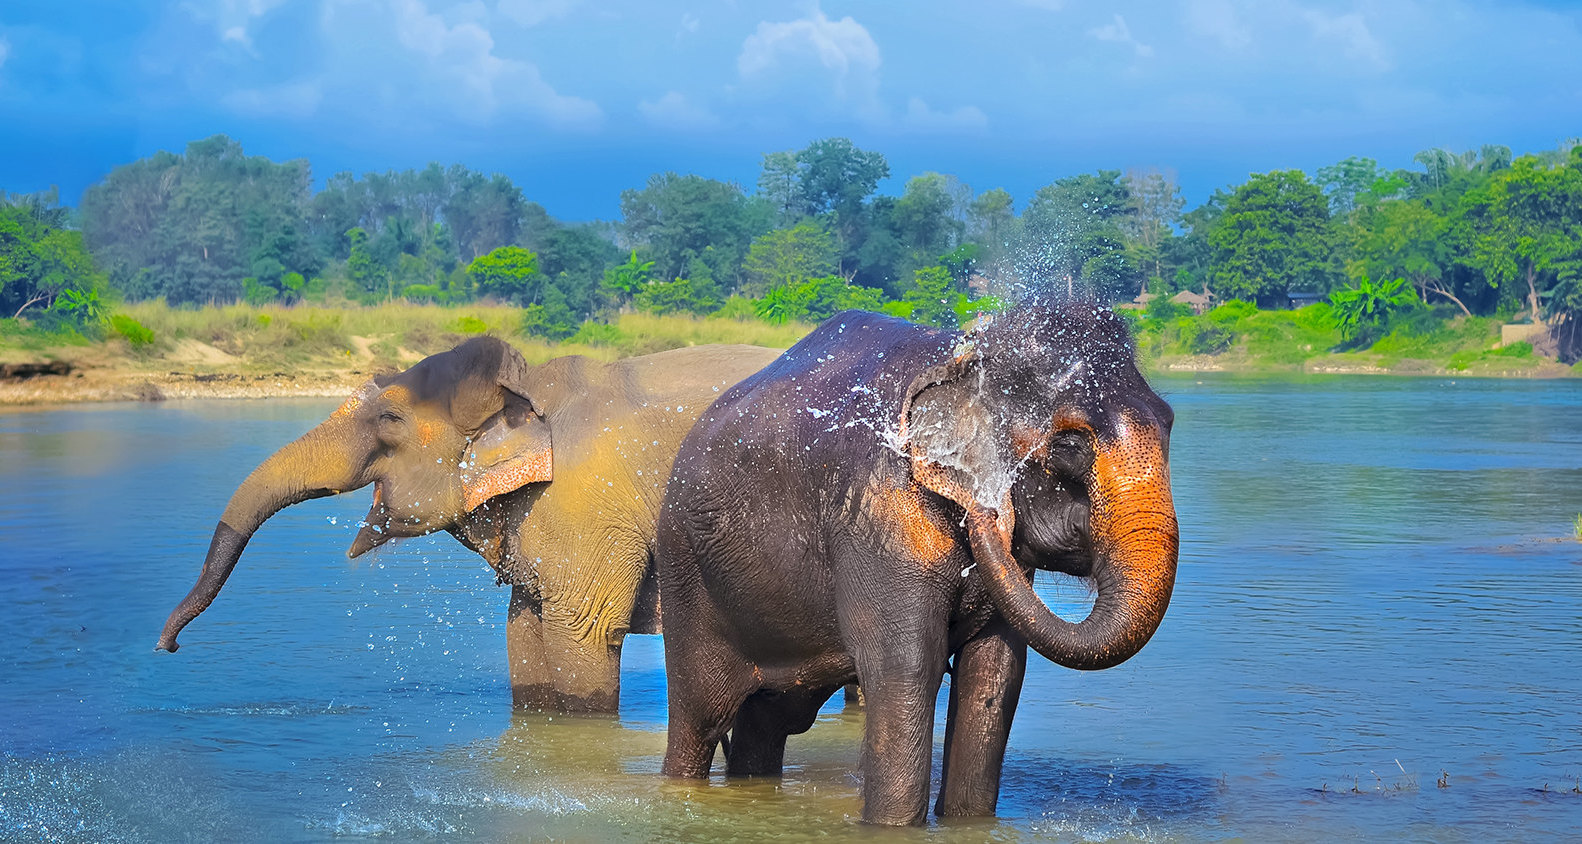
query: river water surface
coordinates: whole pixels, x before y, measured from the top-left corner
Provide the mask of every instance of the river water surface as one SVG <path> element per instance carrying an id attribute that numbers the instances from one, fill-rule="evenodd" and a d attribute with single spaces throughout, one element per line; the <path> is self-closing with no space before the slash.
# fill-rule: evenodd
<path id="1" fill-rule="evenodd" d="M 1171 467 L 1182 533 L 1181 569 L 1169 614 L 1150 646 L 1125 665 L 1100 673 L 1073 673 L 1033 656 L 1007 755 L 999 817 L 886 836 L 855 823 L 861 718 L 832 703 L 810 733 L 790 739 L 783 782 L 677 784 L 658 777 L 666 713 L 660 639 L 628 638 L 619 720 L 511 714 L 503 631 L 506 597 L 483 562 L 444 536 L 395 543 L 353 564 L 342 556 L 371 497 L 367 490 L 285 510 L 257 534 L 217 603 L 185 631 L 178 655 L 151 650 L 166 615 L 194 582 L 216 520 L 234 486 L 265 456 L 324 417 L 337 401 L 287 400 L 111 405 L 0 414 L 0 617 L 9 636 L 0 658 L 0 839 L 101 841 L 526 840 L 701 841 L 747 839 L 1024 840 L 1560 840 L 1582 831 L 1582 544 L 1571 537 L 1582 505 L 1582 383 L 1338 377 L 1298 381 L 1206 376 L 1158 382 L 1177 412 Z M 1081 616 L 1090 597 L 1080 583 L 1049 581 L 1039 588 L 1065 616 Z"/>

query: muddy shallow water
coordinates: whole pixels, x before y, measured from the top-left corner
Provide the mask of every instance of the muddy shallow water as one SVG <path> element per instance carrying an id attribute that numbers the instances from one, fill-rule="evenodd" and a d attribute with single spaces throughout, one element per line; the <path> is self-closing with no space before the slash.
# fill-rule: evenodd
<path id="1" fill-rule="evenodd" d="M 672 840 L 895 838 L 857 825 L 856 763 L 862 720 L 833 701 L 812 731 L 790 740 L 783 782 L 680 784 L 658 778 L 665 717 L 661 640 L 628 638 L 620 720 L 511 714 L 504 665 L 505 595 L 482 562 L 445 537 L 406 541 L 351 564 L 341 556 L 370 497 L 367 491 L 293 507 L 260 530 L 217 603 L 185 632 L 180 654 L 151 651 L 164 617 L 192 584 L 224 500 L 256 462 L 330 412 L 333 398 L 99 406 L 0 415 L 0 612 L 11 638 L 0 659 L 0 840 Z M 1551 840 L 1582 829 L 1582 544 L 1569 537 L 1582 506 L 1582 383 L 1324 377 L 1297 381 L 1205 375 L 1157 382 L 1178 413 L 1172 467 L 1182 531 L 1182 564 L 1172 608 L 1154 642 L 1123 667 L 1082 675 L 1033 657 L 1011 741 L 998 819 L 932 826 L 897 836 L 930 840 L 1318 840 L 1322 839 Z M 1050 580 L 1039 588 L 1066 616 L 1081 615 L 1089 596 L 1080 583 Z"/>

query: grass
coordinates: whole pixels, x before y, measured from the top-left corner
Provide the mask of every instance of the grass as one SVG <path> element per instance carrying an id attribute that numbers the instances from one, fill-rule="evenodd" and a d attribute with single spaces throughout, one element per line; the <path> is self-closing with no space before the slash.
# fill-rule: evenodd
<path id="1" fill-rule="evenodd" d="M 1580 513 L 1575 517 L 1573 525 L 1575 537 L 1580 541 L 1582 541 L 1582 513 Z"/>
<path id="2" fill-rule="evenodd" d="M 487 334 L 508 339 L 533 363 L 569 353 L 607 360 L 698 344 L 739 343 L 785 349 L 813 328 L 805 323 L 772 325 L 752 317 L 621 314 L 610 324 L 586 322 L 570 338 L 555 342 L 522 333 L 521 309 L 497 305 L 441 306 L 400 301 L 376 305 L 227 305 L 185 310 L 150 301 L 120 307 L 100 340 L 51 321 L 0 319 L 0 358 L 22 360 L 45 358 L 130 360 L 144 365 L 274 372 L 300 368 L 401 368 L 422 357 L 450 348 L 468 337 Z M 1495 375 L 1534 370 L 1544 363 L 1525 342 L 1497 349 L 1498 319 L 1457 317 L 1421 310 L 1366 349 L 1338 352 L 1343 342 L 1327 303 L 1288 311 L 1263 311 L 1233 300 L 1203 315 L 1149 318 L 1137 312 L 1122 312 L 1133 325 L 1143 366 L 1153 368 L 1186 358 L 1209 359 L 1222 368 L 1247 371 L 1300 371 L 1314 367 L 1428 373 L 1445 371 Z M 1582 377 L 1582 362 L 1568 372 Z"/>
<path id="3" fill-rule="evenodd" d="M 17 357 L 71 357 L 96 346 L 117 358 L 131 357 L 148 363 L 168 359 L 206 366 L 259 371 L 344 366 L 350 362 L 400 368 L 418 358 L 450 348 L 471 336 L 486 334 L 509 340 L 533 363 L 568 354 L 584 354 L 604 361 L 692 345 L 727 343 L 786 348 L 814 327 L 803 323 L 772 325 L 755 319 L 699 318 L 686 315 L 622 314 L 611 324 L 587 323 L 567 341 L 553 342 L 521 333 L 521 310 L 510 306 L 480 305 L 453 307 L 395 302 L 365 307 L 282 306 L 237 304 L 193 309 L 174 308 L 155 301 L 125 305 L 117 313 L 106 340 L 96 341 L 71 330 L 48 331 L 24 320 L 0 320 L 0 354 L 10 351 Z M 211 347 L 236 361 L 222 359 L 203 347 Z"/>

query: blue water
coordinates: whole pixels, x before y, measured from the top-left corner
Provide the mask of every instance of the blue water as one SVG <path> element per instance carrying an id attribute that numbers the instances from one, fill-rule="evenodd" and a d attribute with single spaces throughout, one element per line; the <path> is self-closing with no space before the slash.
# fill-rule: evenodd
<path id="1" fill-rule="evenodd" d="M 258 461 L 333 410 L 333 399 L 115 405 L 0 413 L 0 612 L 11 638 L 0 659 L 0 840 L 134 841 L 463 840 L 724 840 L 773 836 L 788 840 L 860 837 L 855 771 L 862 719 L 832 704 L 812 731 L 790 741 L 785 781 L 697 785 L 658 778 L 665 717 L 661 640 L 628 638 L 620 720 L 512 715 L 502 639 L 506 597 L 482 562 L 446 537 L 407 540 L 350 564 L 342 554 L 368 504 L 368 490 L 285 510 L 258 533 L 217 603 L 186 630 L 180 654 L 152 652 L 163 619 L 194 582 L 215 521 L 232 489 Z M 1033 658 L 1007 757 L 999 818 L 902 833 L 900 838 L 994 840 L 1555 840 L 1582 832 L 1582 548 L 1571 521 L 1582 511 L 1582 383 L 1337 377 L 1299 381 L 1204 375 L 1157 383 L 1178 412 L 1171 465 L 1182 532 L 1182 564 L 1171 610 L 1153 643 L 1121 668 L 1082 675 Z M 1089 593 L 1079 582 L 1050 580 L 1039 588 L 1066 615 L 1081 615 Z"/>

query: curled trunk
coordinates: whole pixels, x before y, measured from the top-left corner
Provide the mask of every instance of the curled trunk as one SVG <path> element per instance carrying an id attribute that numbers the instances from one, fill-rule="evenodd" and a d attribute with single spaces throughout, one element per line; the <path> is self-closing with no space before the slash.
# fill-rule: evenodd
<path id="1" fill-rule="evenodd" d="M 1134 432 L 1101 447 L 1088 479 L 1091 501 L 1090 527 L 1095 556 L 1093 575 L 1098 594 L 1090 616 L 1077 624 L 1063 620 L 1047 608 L 1010 555 L 1015 515 L 1008 498 L 998 511 L 973 503 L 968 506 L 968 531 L 975 560 L 981 564 L 988 589 L 999 610 L 1036 651 L 1062 666 L 1093 671 L 1121 664 L 1142 648 L 1160 625 L 1172 592 L 1178 553 L 1178 531 L 1161 439 L 1151 432 Z"/>
<path id="2" fill-rule="evenodd" d="M 361 461 L 352 460 L 352 430 L 349 420 L 334 417 L 283 448 L 259 465 L 235 492 L 216 527 L 198 581 L 168 618 L 155 648 L 173 652 L 178 649 L 177 634 L 211 604 L 233 570 L 245 546 L 257 528 L 281 509 L 306 500 L 331 495 L 365 485 Z"/>

